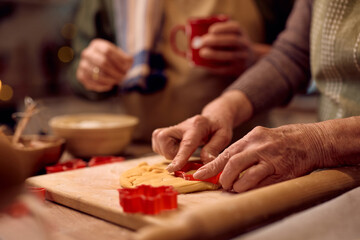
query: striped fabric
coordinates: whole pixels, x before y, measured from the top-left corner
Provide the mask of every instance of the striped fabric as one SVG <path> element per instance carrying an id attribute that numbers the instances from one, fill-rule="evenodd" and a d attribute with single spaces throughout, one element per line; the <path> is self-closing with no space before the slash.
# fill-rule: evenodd
<path id="1" fill-rule="evenodd" d="M 151 93 L 162 89 L 166 83 L 166 78 L 163 72 L 165 65 L 162 55 L 156 51 L 157 42 L 160 36 L 163 18 L 163 13 L 162 0 L 115 0 L 114 4 L 117 45 L 126 52 L 134 57 L 134 62 L 125 79 L 121 84 L 120 89 L 125 92 L 134 91 L 138 91 L 142 93 Z"/>

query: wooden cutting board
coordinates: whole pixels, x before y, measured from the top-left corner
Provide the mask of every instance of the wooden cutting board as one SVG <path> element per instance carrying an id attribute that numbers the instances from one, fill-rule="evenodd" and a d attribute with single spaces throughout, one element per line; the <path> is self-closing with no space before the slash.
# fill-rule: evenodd
<path id="1" fill-rule="evenodd" d="M 47 188 L 47 198 L 50 200 L 128 228 L 138 230 L 138 239 L 156 240 L 165 239 L 217 239 L 229 233 L 242 233 L 248 228 L 278 216 L 283 216 L 297 210 L 314 205 L 334 197 L 360 185 L 360 167 L 348 167 L 318 171 L 306 176 L 239 194 L 233 194 L 221 191 L 209 191 L 178 195 L 178 210 L 164 212 L 158 215 L 127 214 L 123 212 L 119 204 L 119 198 L 116 189 L 120 188 L 119 181 L 120 174 L 128 169 L 136 166 L 143 161 L 152 164 L 162 161 L 163 157 L 157 155 L 150 157 L 105 165 L 64 172 L 32 177 L 26 181 L 29 185 Z"/>
<path id="2" fill-rule="evenodd" d="M 170 211 L 157 215 L 128 214 L 123 212 L 119 204 L 119 198 L 117 189 L 120 188 L 119 179 L 121 173 L 136 166 L 141 162 L 146 162 L 152 164 L 163 161 L 163 157 L 157 155 L 151 157 L 136 159 L 138 160 L 129 160 L 119 163 L 107 164 L 94 167 L 32 177 L 26 181 L 29 185 L 46 188 L 47 192 L 47 199 L 75 209 L 106 220 L 135 230 L 150 224 L 164 224 L 179 212 L 184 210 L 193 208 L 197 205 L 228 198 L 235 194 L 219 191 L 210 191 L 178 195 L 178 210 Z"/>

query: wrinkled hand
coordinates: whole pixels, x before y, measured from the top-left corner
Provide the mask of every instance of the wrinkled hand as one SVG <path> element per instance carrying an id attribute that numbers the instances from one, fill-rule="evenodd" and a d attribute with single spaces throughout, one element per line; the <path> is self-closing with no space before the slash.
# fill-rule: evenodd
<path id="1" fill-rule="evenodd" d="M 172 160 L 172 164 L 169 164 L 168 171 L 172 172 L 181 169 L 186 163 L 190 157 L 198 147 L 204 145 L 200 154 L 201 160 L 205 163 L 212 161 L 230 142 L 232 138 L 232 131 L 233 127 L 240 124 L 250 118 L 252 114 L 252 106 L 245 94 L 237 90 L 232 90 L 224 93 L 204 107 L 202 114 L 188 119 L 177 125 L 171 127 L 154 130 L 152 138 L 152 146 L 154 151 L 162 155 L 166 158 Z"/>
<path id="2" fill-rule="evenodd" d="M 214 68 L 209 68 L 209 70 L 217 74 L 232 75 L 239 75 L 256 61 L 256 57 L 253 48 L 253 44 L 247 35 L 236 21 L 228 21 L 226 22 L 216 23 L 210 26 L 208 33 L 202 36 L 202 46 L 199 53 L 202 58 L 221 62 L 221 66 Z"/>
<path id="3" fill-rule="evenodd" d="M 115 45 L 107 40 L 99 39 L 93 39 L 88 47 L 83 50 L 81 54 L 81 58 L 79 64 L 76 74 L 78 80 L 84 85 L 86 89 L 101 92 L 109 91 L 116 85 L 120 83 L 133 63 L 132 57 L 128 55 Z"/>
<path id="4" fill-rule="evenodd" d="M 198 115 L 184 121 L 177 125 L 171 127 L 158 129 L 153 132 L 152 139 L 152 145 L 154 152 L 161 154 L 168 159 L 172 159 L 172 163 L 168 166 L 167 170 L 171 172 L 181 169 L 186 164 L 188 160 L 197 148 L 205 144 L 201 151 L 201 158 L 203 162 L 208 162 L 214 159 L 230 142 L 232 135 L 232 128 L 227 125 L 223 125 L 219 122 L 212 121 L 202 115 Z"/>
<path id="5" fill-rule="evenodd" d="M 256 127 L 244 137 L 227 148 L 213 161 L 205 165 L 194 174 L 194 178 L 203 179 L 211 177 L 223 171 L 219 181 L 224 189 L 232 191 L 241 192 L 301 176 L 322 165 L 319 159 L 323 159 L 320 142 L 317 136 L 318 129 L 315 125 L 295 124 L 272 129 L 261 127 Z"/>

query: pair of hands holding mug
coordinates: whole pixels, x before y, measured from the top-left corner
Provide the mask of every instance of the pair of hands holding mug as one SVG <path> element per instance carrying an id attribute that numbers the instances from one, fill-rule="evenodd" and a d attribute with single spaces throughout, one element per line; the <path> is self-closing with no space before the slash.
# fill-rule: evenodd
<path id="1" fill-rule="evenodd" d="M 226 63 L 220 67 L 215 68 L 208 68 L 208 70 L 216 74 L 229 75 L 238 76 L 247 68 L 255 62 L 260 56 L 256 44 L 252 43 L 246 33 L 243 31 L 238 23 L 234 21 L 218 22 L 210 26 L 208 33 L 201 37 L 201 42 L 200 57 L 207 59 Z M 101 39 L 93 39 L 88 47 L 83 50 L 76 74 L 78 80 L 84 85 L 86 89 L 99 92 L 103 92 L 111 90 L 115 85 L 120 84 L 131 67 L 133 62 L 133 57 L 109 41 Z"/>
<path id="2" fill-rule="evenodd" d="M 258 60 L 260 53 L 258 53 L 254 43 L 253 44 L 245 32 L 244 32 L 236 21 L 228 21 L 221 23 L 216 23 L 210 26 L 208 34 L 204 35 L 202 38 L 202 46 L 199 53 L 202 58 L 228 63 L 220 67 L 212 68 L 208 70 L 218 74 L 239 76 L 244 71 Z"/>

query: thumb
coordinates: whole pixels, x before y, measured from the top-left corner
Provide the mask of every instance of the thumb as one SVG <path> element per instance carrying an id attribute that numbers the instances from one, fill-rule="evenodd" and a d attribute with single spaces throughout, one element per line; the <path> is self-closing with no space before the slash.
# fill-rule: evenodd
<path id="1" fill-rule="evenodd" d="M 231 129 L 229 130 L 222 129 L 215 132 L 215 133 L 208 142 L 202 149 L 200 154 L 201 160 L 205 163 L 211 162 L 213 160 L 227 147 L 230 142 L 232 138 L 232 133 Z"/>

